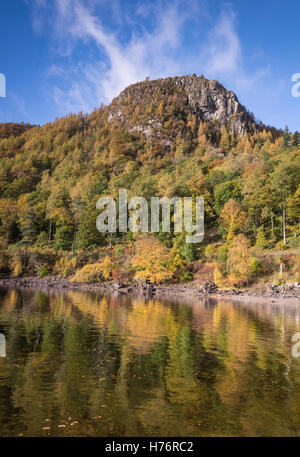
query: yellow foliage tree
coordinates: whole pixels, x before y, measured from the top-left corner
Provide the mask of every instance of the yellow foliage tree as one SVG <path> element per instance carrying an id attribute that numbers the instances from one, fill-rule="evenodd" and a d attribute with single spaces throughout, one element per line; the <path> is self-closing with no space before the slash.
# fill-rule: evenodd
<path id="1" fill-rule="evenodd" d="M 244 235 L 240 234 L 234 238 L 228 252 L 227 265 L 227 269 L 230 275 L 230 277 L 234 283 L 239 281 L 248 283 L 251 270 L 251 265 L 250 258 L 251 260 L 250 248 L 250 244 L 247 238 Z"/>
<path id="2" fill-rule="evenodd" d="M 242 209 L 241 205 L 237 200 L 230 199 L 224 206 L 220 214 L 220 222 L 222 226 L 225 230 L 227 234 L 227 240 L 230 241 L 239 233 L 244 231 L 247 227 L 249 223 L 249 219 L 246 213 Z"/>
<path id="3" fill-rule="evenodd" d="M 170 260 L 170 256 L 167 249 L 162 244 L 162 243 L 153 236 L 142 236 L 135 242 L 135 254 L 132 260 L 132 266 L 136 271 L 135 278 L 140 279 L 145 281 L 148 280 L 153 283 L 162 283 L 172 278 L 173 274 L 167 267 Z"/>
<path id="4" fill-rule="evenodd" d="M 102 273 L 104 279 L 107 280 L 111 277 L 114 267 L 114 265 L 110 257 L 108 256 L 106 256 L 103 260 L 100 265 L 100 269 Z"/>
<path id="5" fill-rule="evenodd" d="M 225 126 L 226 125 L 222 125 L 221 130 L 220 146 L 224 151 L 228 151 L 230 148 L 230 137 Z"/>
<path id="6" fill-rule="evenodd" d="M 106 256 L 101 263 L 87 264 L 82 269 L 78 270 L 74 276 L 71 281 L 74 282 L 87 283 L 100 282 L 103 280 L 108 280 L 111 276 L 114 268 L 114 264 L 109 256 Z"/>
<path id="7" fill-rule="evenodd" d="M 5 238 L 5 247 L 7 247 L 9 235 L 9 232 L 12 226 L 16 213 L 16 206 L 13 200 L 9 198 L 1 198 L 0 201 L 0 219 L 1 223 L 0 230 L 0 234 L 4 236 Z"/>

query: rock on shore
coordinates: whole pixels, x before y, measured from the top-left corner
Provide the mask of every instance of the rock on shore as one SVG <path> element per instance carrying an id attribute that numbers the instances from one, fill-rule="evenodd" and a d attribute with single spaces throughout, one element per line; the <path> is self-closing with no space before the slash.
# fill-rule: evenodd
<path id="1" fill-rule="evenodd" d="M 119 281 L 102 283 L 81 283 L 71 282 L 64 278 L 57 276 L 42 278 L 31 277 L 13 278 L 4 278 L 0 279 L 0 286 L 11 288 L 27 288 L 76 290 L 95 291 L 112 294 L 131 294 L 146 297 L 165 297 L 186 297 L 194 299 L 201 298 L 208 296 L 216 298 L 222 298 L 243 297 L 251 299 L 266 299 L 272 301 L 277 300 L 286 300 L 295 301 L 300 303 L 300 283 L 288 283 L 283 286 L 272 285 L 264 288 L 235 289 L 221 290 L 212 282 L 206 282 L 202 286 L 198 286 L 192 283 L 167 285 L 169 284 L 156 285 L 140 282 L 135 282 L 131 284 L 125 284 Z"/>

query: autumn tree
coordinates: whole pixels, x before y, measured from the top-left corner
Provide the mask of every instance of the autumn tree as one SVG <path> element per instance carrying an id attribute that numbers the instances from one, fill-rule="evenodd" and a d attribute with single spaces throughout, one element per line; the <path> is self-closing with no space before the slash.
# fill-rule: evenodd
<path id="1" fill-rule="evenodd" d="M 248 283 L 249 281 L 251 269 L 250 266 L 250 257 L 251 259 L 250 250 L 250 244 L 246 237 L 242 234 L 240 234 L 234 238 L 228 250 L 227 269 L 231 278 L 232 282 L 244 282 Z"/>
<path id="2" fill-rule="evenodd" d="M 135 277 L 136 279 L 140 279 L 145 281 L 148 280 L 153 283 L 159 283 L 167 281 L 172 278 L 173 274 L 167 267 L 170 257 L 168 250 L 158 239 L 151 235 L 150 236 L 144 235 L 146 236 L 141 236 L 136 240 L 135 247 L 135 254 L 132 259 L 131 263 L 136 272 Z"/>
<path id="3" fill-rule="evenodd" d="M 15 202 L 11 199 L 0 198 L 0 219 L 1 223 L 0 228 L 0 234 L 4 237 L 5 241 L 5 248 L 7 247 L 11 230 L 15 219 L 16 213 L 16 206 Z"/>
<path id="4" fill-rule="evenodd" d="M 220 214 L 219 220 L 222 227 L 226 234 L 226 237 L 228 241 L 232 240 L 234 236 L 238 234 L 247 230 L 249 222 L 249 219 L 247 215 L 243 210 L 240 203 L 236 200 L 230 199 L 224 206 Z"/>
<path id="5" fill-rule="evenodd" d="M 266 248 L 268 244 L 268 240 L 266 239 L 264 227 L 262 226 L 260 226 L 257 231 L 256 242 L 256 244 L 255 245 L 260 248 L 264 249 Z"/>
<path id="6" fill-rule="evenodd" d="M 280 205 L 282 212 L 281 220 L 282 228 L 282 233 L 283 243 L 286 247 L 286 210 L 287 200 L 289 196 L 295 192 L 297 188 L 300 183 L 300 157 L 293 161 L 291 160 L 284 160 L 284 157 L 271 176 L 271 183 L 274 190 L 276 192 L 278 205 Z"/>
<path id="7" fill-rule="evenodd" d="M 222 125 L 221 130 L 221 135 L 220 142 L 219 144 L 221 148 L 225 151 L 229 151 L 230 147 L 230 137 L 225 126 L 226 125 Z"/>

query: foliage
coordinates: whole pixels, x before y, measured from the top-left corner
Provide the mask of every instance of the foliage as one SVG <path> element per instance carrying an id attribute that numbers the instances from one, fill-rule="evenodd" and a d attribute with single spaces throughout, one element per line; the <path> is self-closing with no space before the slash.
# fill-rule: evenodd
<path id="1" fill-rule="evenodd" d="M 173 274 L 167 267 L 170 257 L 167 248 L 164 247 L 160 241 L 153 236 L 142 236 L 135 242 L 135 254 L 132 259 L 132 266 L 136 271 L 135 278 L 146 281 L 148 280 L 153 283 L 161 283 L 170 280 Z"/>
<path id="2" fill-rule="evenodd" d="M 234 238 L 228 250 L 227 266 L 227 270 L 229 274 L 230 278 L 233 283 L 248 283 L 250 278 L 250 261 L 251 257 L 250 250 L 250 244 L 244 235 L 240 234 Z"/>
<path id="3" fill-rule="evenodd" d="M 278 251 L 298 248 L 300 235 L 300 144 L 298 132 L 280 131 L 261 124 L 240 136 L 234 134 L 230 126 L 216 122 L 205 122 L 187 108 L 185 92 L 168 88 L 168 80 L 156 82 L 158 86 L 154 96 L 143 98 L 140 104 L 128 97 L 122 101 L 123 116 L 118 116 L 119 107 L 114 102 L 108 107 L 102 107 L 87 115 L 70 115 L 40 127 L 21 124 L 0 124 L 0 238 L 2 271 L 17 275 L 25 273 L 37 274 L 42 266 L 46 264 L 50 273 L 71 276 L 87 264 L 105 265 L 98 269 L 101 280 L 132 277 L 134 268 L 136 278 L 158 282 L 192 277 L 192 265 L 196 260 L 216 264 L 223 276 L 246 281 L 267 273 L 261 264 L 253 267 L 255 274 L 245 267 L 243 257 L 239 269 L 236 251 L 243 251 L 241 239 L 239 248 L 235 247 L 234 240 L 240 235 L 246 236 L 248 249 L 255 247 L 257 256 Z M 98 198 L 105 195 L 118 196 L 119 188 L 126 188 L 129 195 L 154 196 L 203 196 L 205 201 L 205 235 L 203 247 L 185 244 L 185 234 L 159 232 L 156 237 L 148 237 L 158 250 L 151 252 L 147 237 L 135 240 L 135 253 L 132 248 L 133 234 L 117 232 L 111 235 L 101 234 L 96 230 L 96 219 L 99 212 L 96 208 Z M 21 254 L 9 254 L 10 247 L 18 244 Z M 25 249 L 32 250 L 28 255 L 28 264 L 24 261 Z M 45 254 L 46 249 L 54 250 L 51 255 Z M 72 261 L 71 249 L 76 260 Z"/>
<path id="4" fill-rule="evenodd" d="M 220 223 L 221 227 L 225 230 L 227 241 L 231 241 L 235 235 L 236 235 L 247 230 L 249 223 L 249 219 L 246 213 L 242 209 L 241 204 L 235 200 L 230 199 L 224 206 L 220 214 Z"/>
<path id="5" fill-rule="evenodd" d="M 102 270 L 101 265 L 97 263 L 98 264 L 88 264 L 78 271 L 76 273 L 71 280 L 73 282 L 85 283 L 102 282 Z"/>
<path id="6" fill-rule="evenodd" d="M 48 276 L 50 273 L 47 267 L 48 266 L 43 265 L 40 269 L 39 272 L 39 276 L 42 278 Z"/>

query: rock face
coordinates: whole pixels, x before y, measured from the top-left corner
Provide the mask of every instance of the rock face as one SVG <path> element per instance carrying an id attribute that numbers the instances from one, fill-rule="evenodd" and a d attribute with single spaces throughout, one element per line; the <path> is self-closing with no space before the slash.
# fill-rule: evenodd
<path id="1" fill-rule="evenodd" d="M 256 124 L 253 118 L 239 102 L 235 94 L 231 91 L 226 90 L 217 80 L 209 80 L 202 76 L 199 77 L 195 76 L 189 76 L 171 77 L 164 79 L 148 80 L 128 86 L 112 103 L 109 118 L 124 118 L 123 108 L 128 100 L 137 107 L 151 103 L 152 100 L 159 100 L 159 96 L 166 98 L 180 94 L 180 97 L 184 97 L 184 103 L 187 112 L 196 115 L 197 119 L 204 121 L 217 123 L 220 127 L 225 124 L 229 132 L 240 135 L 246 132 L 250 133 L 256 128 Z"/>

